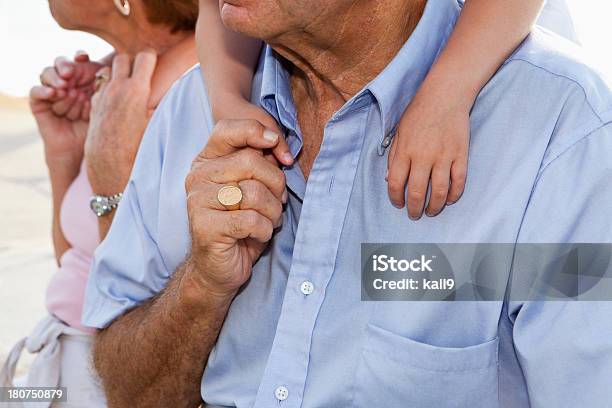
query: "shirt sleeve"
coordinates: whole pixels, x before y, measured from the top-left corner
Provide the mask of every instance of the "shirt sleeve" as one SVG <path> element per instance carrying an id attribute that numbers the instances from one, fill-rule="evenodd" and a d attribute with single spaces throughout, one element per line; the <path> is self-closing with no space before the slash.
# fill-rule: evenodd
<path id="1" fill-rule="evenodd" d="M 597 301 L 523 301 L 514 298 L 509 305 L 509 319 L 514 322 L 513 337 L 516 354 L 525 378 L 532 407 L 586 407 L 607 406 L 612 399 L 610 380 L 612 376 L 612 292 L 608 298 Z M 535 185 L 519 235 L 519 243 L 612 243 L 612 128 L 609 124 L 600 128 L 577 142 L 543 168 Z"/>
<path id="2" fill-rule="evenodd" d="M 143 137 L 131 177 L 106 238 L 96 250 L 86 290 L 82 320 L 84 325 L 99 328 L 104 328 L 117 317 L 144 300 L 151 297 L 162 288 L 168 274 L 158 248 L 154 229 L 156 214 L 156 205 L 158 201 L 162 151 L 160 146 L 164 136 L 166 116 L 161 105 L 154 115 Z"/>
<path id="3" fill-rule="evenodd" d="M 82 319 L 83 324 L 90 327 L 103 328 L 125 312 L 160 292 L 176 269 L 184 260 L 190 245 L 184 181 L 194 157 L 202 150 L 212 129 L 212 115 L 205 90 L 200 69 L 196 66 L 185 74 L 167 93 L 156 110 L 144 134 L 133 168 L 130 180 L 106 238 L 96 250 L 86 290 Z"/>

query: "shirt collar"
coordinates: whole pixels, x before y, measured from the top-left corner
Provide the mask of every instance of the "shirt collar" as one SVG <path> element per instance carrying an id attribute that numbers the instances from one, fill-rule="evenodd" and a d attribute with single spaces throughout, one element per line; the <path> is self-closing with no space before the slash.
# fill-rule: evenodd
<path id="1" fill-rule="evenodd" d="M 401 116 L 412 99 L 439 54 L 443 48 L 454 27 L 457 18 L 460 12 L 460 7 L 457 0 L 428 0 L 421 19 L 408 40 L 384 70 L 365 87 L 374 95 L 380 110 L 384 136 L 393 133 Z"/>
<path id="2" fill-rule="evenodd" d="M 290 78 L 289 73 L 283 64 L 283 58 L 274 51 L 270 46 L 266 45 L 262 54 L 263 62 L 260 66 L 262 71 L 261 90 L 259 102 L 277 121 L 280 125 L 286 129 L 291 129 L 298 133 L 297 114 L 295 106 L 292 99 L 292 95 L 290 87 Z"/>
<path id="3" fill-rule="evenodd" d="M 428 0 L 422 17 L 408 40 L 384 70 L 347 103 L 348 105 L 368 91 L 372 94 L 380 109 L 383 137 L 392 134 L 402 114 L 411 100 L 445 44 L 453 29 L 460 12 L 460 3 L 456 0 Z M 263 52 L 263 61 L 259 61 L 262 75 L 259 102 L 286 129 L 294 129 L 298 135 L 297 115 L 291 94 L 289 73 L 283 65 L 283 59 L 267 45 Z"/>

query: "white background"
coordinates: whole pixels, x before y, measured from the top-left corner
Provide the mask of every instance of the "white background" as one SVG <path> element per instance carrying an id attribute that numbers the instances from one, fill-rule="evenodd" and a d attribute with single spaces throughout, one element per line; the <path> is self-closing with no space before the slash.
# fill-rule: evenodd
<path id="1" fill-rule="evenodd" d="M 26 95 L 31 85 L 36 82 L 40 69 L 49 64 L 58 55 L 72 56 L 77 49 L 88 50 L 93 57 L 101 57 L 110 51 L 110 47 L 100 40 L 88 34 L 66 31 L 57 26 L 49 13 L 47 0 L 0 0 L 0 92 L 18 96 Z M 608 77 L 612 78 L 612 1 L 608 0 L 568 0 L 578 36 L 590 57 Z M 94 1 L 112 1 L 110 0 L 90 0 Z"/>

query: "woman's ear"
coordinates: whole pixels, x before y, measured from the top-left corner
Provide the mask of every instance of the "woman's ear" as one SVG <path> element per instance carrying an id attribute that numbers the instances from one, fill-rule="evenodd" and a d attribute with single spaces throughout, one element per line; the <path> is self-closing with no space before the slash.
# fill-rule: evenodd
<path id="1" fill-rule="evenodd" d="M 130 0 L 114 0 L 115 7 L 116 7 L 119 12 L 123 15 L 127 17 L 130 15 L 131 11 L 131 7 L 129 1 Z"/>

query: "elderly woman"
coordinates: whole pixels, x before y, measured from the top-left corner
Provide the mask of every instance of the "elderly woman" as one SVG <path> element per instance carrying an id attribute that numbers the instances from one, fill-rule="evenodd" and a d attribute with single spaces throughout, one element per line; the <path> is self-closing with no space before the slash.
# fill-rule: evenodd
<path id="1" fill-rule="evenodd" d="M 0 375 L 0 385 L 12 385 L 16 362 L 23 347 L 38 353 L 25 381 L 26 386 L 68 387 L 68 405 L 61 406 L 82 407 L 106 406 L 90 366 L 90 347 L 92 330 L 82 326 L 80 322 L 84 291 L 94 251 L 110 226 L 114 209 L 118 204 L 128 179 L 142 135 L 152 112 L 174 81 L 197 62 L 194 33 L 198 13 L 197 0 L 100 0 L 50 0 L 49 5 L 54 18 L 63 28 L 88 32 L 103 39 L 113 46 L 115 52 L 100 63 L 90 62 L 85 54 L 78 55 L 74 62 L 61 58 L 41 74 L 41 84 L 31 90 L 31 108 L 43 139 L 53 198 L 53 241 L 58 267 L 48 287 L 46 305 L 49 313 L 28 338 L 19 342 L 12 351 Z"/>

